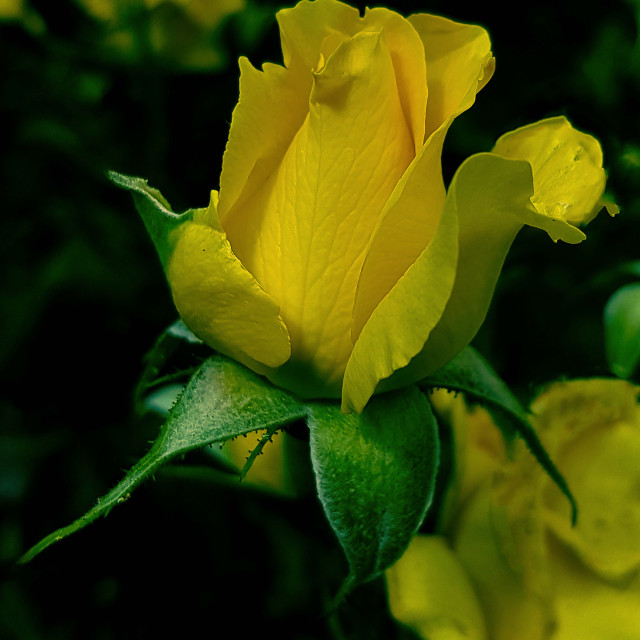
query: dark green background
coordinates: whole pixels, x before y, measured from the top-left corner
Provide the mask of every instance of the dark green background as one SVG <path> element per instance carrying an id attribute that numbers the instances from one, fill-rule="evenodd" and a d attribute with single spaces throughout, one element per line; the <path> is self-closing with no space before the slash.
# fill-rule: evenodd
<path id="1" fill-rule="evenodd" d="M 33 2 L 47 29 L 37 35 L 14 23 L 0 23 L 1 269 L 0 361 L 2 369 L 0 414 L 0 638 L 98 640 L 168 636 L 251 637 L 275 632 L 282 638 L 398 638 L 406 635 L 387 618 L 382 584 L 376 583 L 355 594 L 336 621 L 321 613 L 345 573 L 342 556 L 314 498 L 286 501 L 240 488 L 232 477 L 220 484 L 197 472 L 206 461 L 195 456 L 165 471 L 106 519 L 52 548 L 27 566 L 15 566 L 16 558 L 41 537 L 83 513 L 143 453 L 157 432 L 157 419 L 134 415 L 132 397 L 146 350 L 176 317 L 157 257 L 128 196 L 111 186 L 103 176 L 108 169 L 148 178 L 178 210 L 207 204 L 209 189 L 216 188 L 231 112 L 237 98 L 237 55 L 248 55 L 254 64 L 281 60 L 273 11 L 282 4 L 254 2 L 252 16 L 228 21 L 218 40 L 229 61 L 218 70 L 192 73 L 153 59 L 123 60 L 107 55 L 100 45 L 102 27 L 70 2 Z M 640 202 L 640 51 L 637 2 L 616 0 L 609 3 L 547 0 L 505 10 L 503 2 L 439 2 L 385 3 L 405 14 L 425 10 L 488 28 L 498 69 L 472 109 L 454 124 L 446 145 L 444 164 L 447 177 L 468 154 L 489 149 L 501 133 L 540 118 L 561 114 L 602 141 L 609 178 L 608 191 L 623 210 L 614 221 L 603 213 L 587 228 L 588 240 L 579 246 L 555 245 L 541 231 L 524 229 L 510 254 L 489 316 L 475 343 L 526 403 L 541 383 L 564 377 L 609 375 L 603 350 L 602 309 L 610 294 L 631 279 L 622 265 L 639 258 Z"/>

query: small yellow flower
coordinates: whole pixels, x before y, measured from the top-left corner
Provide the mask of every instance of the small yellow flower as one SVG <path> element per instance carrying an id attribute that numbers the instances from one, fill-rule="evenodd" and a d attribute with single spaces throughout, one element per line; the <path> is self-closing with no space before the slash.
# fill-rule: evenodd
<path id="1" fill-rule="evenodd" d="M 594 379 L 554 384 L 531 405 L 539 436 L 566 479 L 579 505 L 578 525 L 572 528 L 568 502 L 525 448 L 517 448 L 510 459 L 493 447 L 486 448 L 487 414 L 481 410 L 466 412 L 460 406 L 452 415 L 459 464 L 442 535 L 417 537 L 405 555 L 387 574 L 391 610 L 398 619 L 412 626 L 426 638 L 475 638 L 485 640 L 640 640 L 640 407 L 637 402 L 640 388 L 623 381 Z M 444 605 L 432 595 L 446 580 L 439 571 L 443 562 L 451 565 L 450 601 Z M 445 633 L 449 627 L 457 629 L 458 635 Z"/>
<path id="2" fill-rule="evenodd" d="M 217 192 L 207 213 L 182 225 L 166 271 L 176 305 L 185 323 L 208 344 L 303 397 L 341 397 L 344 411 L 361 411 L 374 392 L 410 384 L 445 364 L 472 339 L 484 319 L 502 263 L 513 239 L 524 223 L 544 229 L 555 241 L 580 242 L 585 235 L 575 226 L 592 218 L 600 208 L 605 179 L 600 148 L 597 140 L 574 129 L 564 118 L 552 118 L 503 135 L 493 151 L 466 159 L 446 191 L 440 166 L 444 138 L 453 120 L 473 104 L 477 92 L 490 80 L 495 66 L 486 30 L 424 13 L 404 18 L 385 8 L 368 9 L 364 14 L 336 0 L 305 1 L 277 13 L 285 66 L 266 63 L 259 71 L 241 57 L 240 96 L 234 112 Z"/>

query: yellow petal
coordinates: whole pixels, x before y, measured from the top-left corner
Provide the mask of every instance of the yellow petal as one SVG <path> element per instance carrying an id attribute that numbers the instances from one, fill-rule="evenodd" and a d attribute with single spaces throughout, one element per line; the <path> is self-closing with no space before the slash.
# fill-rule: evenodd
<path id="1" fill-rule="evenodd" d="M 415 154 L 419 153 L 424 141 L 427 98 L 426 68 L 424 47 L 419 36 L 408 20 L 396 13 L 387 9 L 379 7 L 372 9 L 367 8 L 361 23 L 361 31 L 379 31 L 383 32 L 386 45 L 389 50 L 393 64 L 399 98 L 409 128 L 413 136 Z"/>
<path id="2" fill-rule="evenodd" d="M 496 473 L 506 461 L 507 457 L 504 438 L 487 410 L 479 406 L 469 407 L 463 396 L 442 390 L 436 390 L 431 396 L 431 404 L 451 427 L 454 445 L 454 472 L 449 483 L 441 511 L 440 521 L 445 529 L 453 522 L 475 491 Z"/>
<path id="3" fill-rule="evenodd" d="M 261 71 L 256 70 L 246 58 L 240 58 L 240 96 L 232 117 L 229 136 L 222 163 L 222 173 L 220 177 L 220 223 L 227 230 L 227 221 L 232 215 L 231 210 L 241 197 L 250 198 L 276 169 L 309 111 L 309 97 L 313 84 L 312 70 L 316 68 L 321 52 L 327 59 L 339 43 L 347 40 L 358 31 L 359 17 L 358 10 L 335 0 L 317 0 L 313 3 L 304 0 L 291 9 L 282 9 L 277 15 L 285 67 L 268 63 L 264 64 Z"/>
<path id="4" fill-rule="evenodd" d="M 225 227 L 234 250 L 243 263 L 278 303 L 291 337 L 292 365 L 270 375 L 271 379 L 303 395 L 339 395 L 342 376 L 352 346 L 350 328 L 356 285 L 367 241 L 386 200 L 413 156 L 413 144 L 395 86 L 395 74 L 390 54 L 380 33 L 363 32 L 340 44 L 315 73 L 309 113 L 277 169 L 227 220 Z M 306 379 L 299 375 L 299 366 L 305 366 L 310 374 Z M 316 387 L 313 374 L 325 382 L 323 387 Z"/>
<path id="5" fill-rule="evenodd" d="M 557 460 L 559 466 L 578 502 L 580 515 L 577 527 L 572 529 L 564 510 L 556 504 L 550 522 L 556 532 L 579 554 L 582 560 L 605 577 L 614 578 L 622 577 L 640 568 L 640 465 L 640 429 L 638 425 L 619 423 L 584 433 L 581 438 L 574 440 L 568 450 L 562 452 Z"/>
<path id="6" fill-rule="evenodd" d="M 480 27 L 460 24 L 436 16 L 418 14 L 408 18 L 422 39 L 427 59 L 428 96 L 426 122 L 428 139 L 397 186 L 384 210 L 369 246 L 358 285 L 352 332 L 355 340 L 376 306 L 431 241 L 438 226 L 445 196 L 441 165 L 442 149 L 446 134 L 455 117 L 471 106 L 482 83 L 486 82 L 493 68 L 489 38 L 485 30 Z"/>
<path id="7" fill-rule="evenodd" d="M 430 640 L 487 640 L 487 635 L 482 611 L 467 575 L 443 538 L 435 536 L 418 536 L 414 538 L 402 557 L 386 574 L 389 603 L 392 615 L 398 620 L 410 627 L 424 638 Z"/>
<path id="8" fill-rule="evenodd" d="M 400 180 L 388 201 L 371 238 L 358 282 L 353 314 L 352 337 L 355 342 L 376 307 L 429 244 L 433 238 L 439 225 L 446 194 L 442 177 L 441 162 L 442 147 L 448 126 L 436 132 L 425 145 Z"/>
<path id="9" fill-rule="evenodd" d="M 557 613 L 557 628 L 551 639 L 556 640 L 637 640 L 640 635 L 640 584 L 637 578 L 630 583 L 614 585 L 599 579 L 585 568 L 569 554 L 558 552 L 554 556 L 555 605 Z"/>
<path id="10" fill-rule="evenodd" d="M 621 380 L 594 379 L 554 385 L 533 404 L 543 442 L 557 440 L 555 459 L 573 492 L 579 505 L 578 526 L 572 527 L 563 501 L 551 484 L 547 482 L 545 496 L 546 518 L 555 533 L 594 571 L 606 579 L 619 580 L 640 569 L 640 445 L 640 409 L 637 398 L 640 388 Z"/>
<path id="11" fill-rule="evenodd" d="M 572 438 L 590 429 L 601 428 L 621 421 L 636 424 L 640 421 L 638 402 L 636 397 L 637 386 L 629 382 L 611 378 L 591 378 L 553 383 L 541 393 L 531 405 L 531 411 L 536 415 L 536 424 L 545 445 L 555 455 L 561 445 L 567 446 Z"/>
<path id="12" fill-rule="evenodd" d="M 559 239 L 572 243 L 581 241 L 586 236 L 573 227 L 591 221 L 602 207 L 601 200 L 605 185 L 606 177 L 602 164 L 602 153 L 598 140 L 573 128 L 566 118 L 558 117 L 539 121 L 503 135 L 496 143 L 493 152 L 508 158 L 529 160 L 533 170 L 534 190 L 532 201 L 539 214 L 563 223 L 562 227 L 555 226 L 546 230 L 555 242 Z"/>
<path id="13" fill-rule="evenodd" d="M 218 212 L 221 224 L 225 228 L 234 206 L 242 196 L 249 197 L 265 182 L 281 161 L 288 147 L 308 113 L 308 99 L 311 86 L 311 78 L 305 78 L 289 72 L 281 66 L 268 63 L 263 65 L 262 71 L 256 70 L 246 58 L 240 58 L 240 96 L 233 113 L 229 137 L 223 158 L 222 170 L 220 178 L 220 201 Z"/>
<path id="14" fill-rule="evenodd" d="M 279 11 L 276 17 L 279 25 L 285 67 L 269 63 L 264 64 L 261 71 L 255 69 L 245 57 L 240 58 L 240 91 L 238 103 L 234 109 L 228 142 L 225 151 L 220 182 L 220 198 L 219 215 L 222 226 L 227 229 L 228 219 L 235 215 L 231 210 L 241 197 L 250 198 L 277 168 L 292 141 L 308 114 L 310 93 L 313 86 L 313 70 L 318 65 L 320 57 L 328 58 L 335 48 L 358 31 L 360 18 L 357 10 L 336 0 L 317 0 L 313 2 L 304 0 L 292 8 Z M 235 224 L 242 226 L 242 219 Z"/>
<path id="15" fill-rule="evenodd" d="M 494 523 L 497 517 L 490 497 L 489 482 L 473 497 L 460 519 L 452 545 L 454 551 L 470 577 L 486 616 L 488 635 L 491 640 L 550 640 L 552 624 L 551 614 L 543 600 L 530 591 L 522 581 L 519 567 L 510 565 L 506 558 L 504 547 L 508 540 L 504 535 L 498 537 Z"/>
<path id="16" fill-rule="evenodd" d="M 423 41 L 427 63 L 427 81 L 429 94 L 426 117 L 426 136 L 428 137 L 450 118 L 454 117 L 470 107 L 475 100 L 475 95 L 490 79 L 496 66 L 491 53 L 491 45 L 488 33 L 480 26 L 458 23 L 442 17 L 426 14 L 414 14 L 408 18 Z"/>
<path id="17" fill-rule="evenodd" d="M 446 206 L 454 207 L 460 218 L 459 260 L 454 288 L 442 318 L 429 337 L 425 347 L 406 370 L 399 373 L 397 383 L 409 379 L 418 379 L 442 366 L 471 341 L 485 317 L 503 263 L 511 244 L 522 225 L 519 216 L 527 214 L 533 189 L 530 168 L 526 162 L 506 160 L 491 154 L 478 154 L 467 159 L 457 171 L 448 192 Z"/>
<path id="18" fill-rule="evenodd" d="M 192 331 L 212 347 L 261 373 L 267 367 L 277 367 L 289 358 L 290 348 L 287 330 L 279 315 L 278 306 L 263 290 L 234 254 L 226 237 L 219 227 L 215 210 L 216 198 L 215 191 L 209 209 L 194 215 L 193 221 L 186 222 L 175 231 L 171 240 L 175 245 L 167 267 L 167 276 L 178 312 Z"/>
<path id="19" fill-rule="evenodd" d="M 397 13 L 384 8 L 367 9 L 362 19 L 356 9 L 335 0 L 317 0 L 310 2 L 304 0 L 292 8 L 278 12 L 284 60 L 287 68 L 307 72 L 317 67 L 320 55 L 325 61 L 338 46 L 360 32 L 383 32 L 386 46 L 390 52 L 397 82 L 397 89 L 405 117 L 414 137 L 415 153 L 422 146 L 424 138 L 424 125 L 427 97 L 425 56 L 421 40 L 415 30 L 407 20 Z"/>
<path id="20" fill-rule="evenodd" d="M 455 206 L 445 207 L 443 214 L 434 239 L 375 309 L 358 337 L 345 371 L 342 395 L 342 410 L 360 412 L 374 392 L 378 383 L 406 365 L 421 349 L 433 328 L 441 318 L 454 285 L 458 255 L 458 213 Z"/>
<path id="21" fill-rule="evenodd" d="M 336 0 L 303 0 L 293 7 L 281 10 L 277 15 L 281 39 L 284 63 L 287 69 L 294 71 L 301 70 L 309 76 L 309 89 L 311 86 L 311 70 L 316 68 L 320 54 L 327 59 L 339 44 L 349 39 L 359 31 L 360 17 L 357 9 Z"/>
<path id="22" fill-rule="evenodd" d="M 436 236 L 425 251 L 375 309 L 357 341 L 345 375 L 343 406 L 357 408 L 367 400 L 378 382 L 395 371 L 394 375 L 380 386 L 379 390 L 399 387 L 414 382 L 443 365 L 472 339 L 485 316 L 504 258 L 522 224 L 516 215 L 531 206 L 528 199 L 533 192 L 530 166 L 525 162 L 507 160 L 491 154 L 479 154 L 466 160 L 456 172 L 448 192 L 443 215 Z M 428 265 L 420 266 L 433 251 L 436 258 Z M 455 286 L 451 289 L 451 277 L 455 278 Z M 451 228 L 447 231 L 441 230 L 444 224 Z"/>
<path id="23" fill-rule="evenodd" d="M 464 187 L 458 186 L 458 208 L 461 212 L 460 229 L 460 255 L 455 287 L 442 319 L 432 332 L 424 349 L 405 370 L 398 372 L 383 388 L 391 388 L 417 380 L 443 365 L 472 340 L 485 317 L 501 267 L 511 244 L 521 226 L 525 224 L 545 230 L 552 239 L 573 243 L 583 240 L 585 235 L 567 220 L 550 215 L 539 206 L 547 196 L 560 197 L 565 202 L 598 203 L 603 190 L 601 182 L 586 200 L 578 195 L 593 175 L 600 175 L 599 156 L 587 152 L 590 138 L 553 119 L 523 129 L 523 134 L 503 136 L 495 149 L 501 153 L 478 154 L 466 160 L 457 171 L 465 173 Z M 585 151 L 577 162 L 561 140 L 583 139 Z M 539 151 L 538 156 L 519 152 L 518 141 L 536 139 L 530 144 Z M 537 204 L 532 204 L 536 171 L 539 179 Z M 548 170 L 551 166 L 565 179 L 558 182 Z M 577 204 L 573 209 L 576 213 L 582 209 Z M 450 187 L 447 200 L 452 196 Z"/>

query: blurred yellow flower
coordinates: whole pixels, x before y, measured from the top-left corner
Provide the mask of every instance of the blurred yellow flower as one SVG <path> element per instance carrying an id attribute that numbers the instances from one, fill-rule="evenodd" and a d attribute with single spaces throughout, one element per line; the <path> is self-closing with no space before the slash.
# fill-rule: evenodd
<path id="1" fill-rule="evenodd" d="M 89 15 L 105 24 L 105 46 L 133 60 L 149 53 L 169 64 L 194 69 L 208 69 L 217 67 L 224 59 L 224 55 L 214 37 L 216 30 L 225 18 L 244 9 L 246 0 L 75 0 Z"/>
<path id="2" fill-rule="evenodd" d="M 219 455 L 228 463 L 239 472 L 243 471 L 246 463 L 256 448 L 264 444 L 260 454 L 255 457 L 246 475 L 242 481 L 243 485 L 261 489 L 286 497 L 296 497 L 305 493 L 309 488 L 312 479 L 305 464 L 308 460 L 308 444 L 293 437 L 284 431 L 277 431 L 266 444 L 261 442 L 264 432 L 251 433 L 246 437 L 241 437 L 226 441 L 220 450 L 213 450 L 214 454 Z"/>
<path id="3" fill-rule="evenodd" d="M 574 129 L 564 118 L 548 119 L 502 136 L 492 152 L 472 156 L 460 168 L 446 192 L 442 176 L 441 155 L 445 135 L 454 119 L 473 104 L 477 92 L 490 80 L 495 66 L 486 30 L 424 13 L 405 18 L 385 8 L 367 9 L 364 15 L 337 0 L 304 1 L 277 14 L 285 66 L 266 63 L 259 71 L 241 57 L 240 98 L 234 112 L 219 187 L 207 211 L 190 219 L 175 232 L 167 272 L 176 306 L 186 324 L 208 344 L 303 397 L 342 398 L 344 411 L 361 411 L 374 392 L 411 384 L 443 365 L 471 340 L 484 319 L 503 260 L 523 223 L 545 229 L 553 239 L 578 243 L 586 236 L 575 226 L 592 218 L 600 208 L 605 181 L 600 146 L 595 139 Z"/>
<path id="4" fill-rule="evenodd" d="M 42 33 L 45 29 L 45 25 L 40 16 L 31 6 L 27 0 L 0 0 L 0 24 L 4 21 L 15 21 L 20 23 L 28 30 L 35 34 Z"/>
<path id="5" fill-rule="evenodd" d="M 579 504 L 578 526 L 572 528 L 566 499 L 520 442 L 509 457 L 499 446 L 486 446 L 490 419 L 482 409 L 467 411 L 459 403 L 450 409 L 455 438 L 458 464 L 441 535 L 417 537 L 403 558 L 387 573 L 390 606 L 394 615 L 426 638 L 470 638 L 485 640 L 634 640 L 640 639 L 640 424 L 639 387 L 620 380 L 593 379 L 554 384 L 531 405 L 538 435 L 565 477 Z M 446 581 L 439 569 L 444 561 L 453 566 L 448 604 L 442 605 L 433 595 Z"/>
<path id="6" fill-rule="evenodd" d="M 195 22 L 203 26 L 211 28 L 215 26 L 226 16 L 242 10 L 245 5 L 245 0 L 143 0 L 143 4 L 149 9 L 154 9 L 162 5 L 173 5 L 179 8 Z"/>
<path id="7" fill-rule="evenodd" d="M 0 18 L 5 19 L 11 19 L 20 17 L 22 15 L 24 8 L 24 0 L 0 0 Z"/>

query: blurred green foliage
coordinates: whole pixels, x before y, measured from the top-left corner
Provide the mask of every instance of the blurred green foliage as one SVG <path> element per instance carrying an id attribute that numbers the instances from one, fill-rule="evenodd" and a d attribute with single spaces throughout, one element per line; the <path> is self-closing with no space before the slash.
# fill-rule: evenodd
<path id="1" fill-rule="evenodd" d="M 235 477 L 212 474 L 208 456 L 197 454 L 161 473 L 107 519 L 45 553 L 29 566 L 15 567 L 15 558 L 39 538 L 83 513 L 146 449 L 160 424 L 157 415 L 135 416 L 133 396 L 145 353 L 176 316 L 154 251 L 128 197 L 108 184 L 104 174 L 109 169 L 145 177 L 165 194 L 176 210 L 205 205 L 217 181 L 232 110 L 237 98 L 237 56 L 248 55 L 254 64 L 281 60 L 274 13 L 283 3 L 249 0 L 214 24 L 193 30 L 176 3 L 140 2 L 130 23 L 97 18 L 85 2 L 0 0 L 0 57 L 4 62 L 0 88 L 2 193 L 0 359 L 3 386 L 0 401 L 0 561 L 5 578 L 0 584 L 0 637 L 11 639 L 115 639 L 217 633 L 229 623 L 236 637 L 276 633 L 282 638 L 411 637 L 388 619 L 382 584 L 375 583 L 355 594 L 337 619 L 322 614 L 345 572 L 343 556 L 313 497 L 286 500 L 240 487 Z M 524 229 L 509 256 L 490 314 L 475 344 L 525 402 L 538 384 L 563 377 L 609 375 L 603 337 L 603 306 L 615 291 L 638 277 L 623 265 L 639 260 L 640 200 L 640 49 L 638 0 L 604 3 L 548 0 L 505 10 L 503 2 L 382 2 L 405 14 L 423 10 L 486 26 L 492 37 L 498 70 L 471 110 L 456 122 L 445 147 L 445 171 L 449 178 L 464 156 L 489 148 L 501 133 L 540 118 L 561 114 L 602 141 L 609 178 L 608 193 L 623 210 L 613 221 L 603 213 L 587 229 L 588 240 L 579 246 L 554 245 L 542 233 Z M 161 12 L 166 46 L 159 46 L 147 9 Z M 214 53 L 195 64 L 188 54 L 190 44 Z"/>

